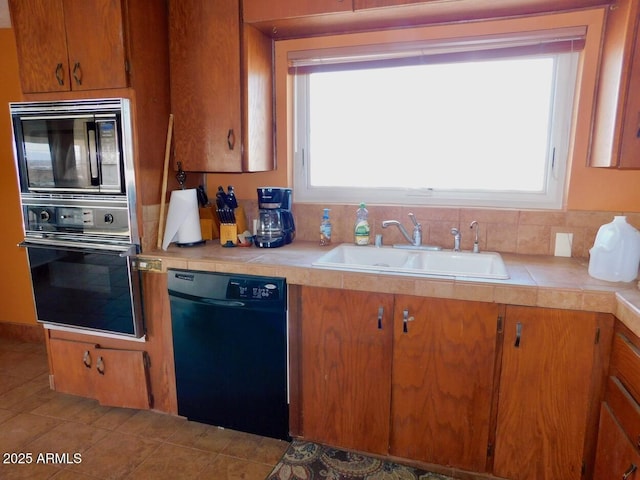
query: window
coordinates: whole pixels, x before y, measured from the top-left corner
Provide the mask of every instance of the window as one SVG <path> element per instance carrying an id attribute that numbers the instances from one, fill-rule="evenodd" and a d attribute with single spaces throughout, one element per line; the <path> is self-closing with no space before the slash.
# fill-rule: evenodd
<path id="1" fill-rule="evenodd" d="M 534 39 L 506 36 L 421 45 L 417 55 L 414 44 L 409 48 L 348 49 L 293 53 L 290 57 L 290 70 L 294 76 L 295 100 L 295 142 L 294 191 L 298 201 L 334 201 L 402 204 L 556 208 L 562 208 L 580 41 L 585 31 L 571 30 L 533 35 Z"/>

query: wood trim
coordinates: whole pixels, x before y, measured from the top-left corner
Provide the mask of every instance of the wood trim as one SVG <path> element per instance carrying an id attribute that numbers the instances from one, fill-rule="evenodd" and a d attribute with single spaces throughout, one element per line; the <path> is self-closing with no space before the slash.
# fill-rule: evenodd
<path id="1" fill-rule="evenodd" d="M 31 324 L 24 324 L 0 322 L 0 338 L 4 338 L 29 343 L 38 343 L 45 344 L 45 332 L 43 326 L 39 324 L 29 325 Z"/>

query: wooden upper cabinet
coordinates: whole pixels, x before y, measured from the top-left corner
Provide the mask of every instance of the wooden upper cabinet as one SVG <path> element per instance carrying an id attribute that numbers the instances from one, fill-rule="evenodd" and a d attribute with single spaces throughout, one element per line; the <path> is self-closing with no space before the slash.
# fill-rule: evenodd
<path id="1" fill-rule="evenodd" d="M 240 21 L 240 4 L 238 0 L 207 1 L 197 0 L 170 0 L 169 5 L 171 89 L 172 112 L 174 116 L 174 142 L 175 162 L 181 162 L 185 171 L 222 172 L 262 171 L 274 169 L 273 142 L 273 91 L 271 39 L 249 26 L 243 26 Z"/>
<path id="2" fill-rule="evenodd" d="M 394 456 L 454 467 L 476 472 L 486 472 L 487 451 L 490 439 L 490 424 L 497 340 L 498 322 L 502 307 L 497 304 L 399 295 L 395 300 L 394 348 L 393 352 L 391 430 L 390 453 Z"/>
<path id="3" fill-rule="evenodd" d="M 596 383 L 602 374 L 595 366 L 596 350 L 604 347 L 606 335 L 602 334 L 603 342 L 598 341 L 599 315 L 595 313 L 526 307 L 507 306 L 504 334 L 493 475 L 514 480 L 578 480 L 582 478 L 582 468 L 588 457 L 584 452 L 588 426 L 592 419 L 589 414 Z"/>
<path id="4" fill-rule="evenodd" d="M 405 5 L 414 4 L 422 4 L 426 3 L 437 2 L 441 0 L 353 0 L 354 4 L 354 10 L 358 10 L 363 9 L 384 7 Z"/>
<path id="5" fill-rule="evenodd" d="M 615 7 L 608 10 L 602 47 L 600 73 L 597 88 L 594 122 L 593 121 L 589 164 L 594 167 L 640 168 L 640 91 L 637 87 L 640 83 L 640 37 L 638 33 L 640 18 L 640 0 L 619 0 Z"/>
<path id="6" fill-rule="evenodd" d="M 263 0 L 244 0 L 243 5 L 243 20 L 248 23 L 284 19 L 314 15 L 319 15 L 328 13 L 347 12 L 352 11 L 353 7 L 353 0 L 287 0 L 272 2 L 267 2 Z"/>
<path id="7" fill-rule="evenodd" d="M 121 0 L 94 0 L 89 2 L 66 0 L 10 0 L 9 4 L 18 53 L 21 84 L 24 93 L 55 92 L 124 88 L 127 84 L 124 22 Z"/>

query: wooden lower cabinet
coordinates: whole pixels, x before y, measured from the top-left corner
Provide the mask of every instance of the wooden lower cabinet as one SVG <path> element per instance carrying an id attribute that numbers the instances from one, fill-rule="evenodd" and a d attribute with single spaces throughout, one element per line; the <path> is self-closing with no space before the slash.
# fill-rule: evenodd
<path id="1" fill-rule="evenodd" d="M 394 338 L 393 353 L 391 427 L 390 453 L 396 456 L 478 472 L 485 471 L 490 431 L 490 416 L 494 385 L 494 368 L 496 355 L 498 318 L 502 307 L 496 304 L 400 295 L 395 298 Z"/>
<path id="2" fill-rule="evenodd" d="M 640 480 L 640 419 L 640 338 L 620 322 L 617 322 L 612 348 L 605 398 L 601 405 L 601 413 L 593 480 L 623 479 L 628 480 Z"/>
<path id="3" fill-rule="evenodd" d="M 640 455 L 635 446 L 631 443 L 606 402 L 602 402 L 598 447 L 593 480 L 609 480 L 613 479 L 636 480 L 640 479 Z"/>
<path id="4" fill-rule="evenodd" d="M 497 325 L 500 306 L 492 304 L 321 288 L 303 287 L 301 295 L 301 387 L 302 433 L 305 438 L 337 446 L 379 454 L 386 454 L 477 471 L 485 471 L 493 388 Z"/>
<path id="5" fill-rule="evenodd" d="M 581 480 L 583 467 L 588 457 L 584 452 L 590 418 L 590 406 L 599 382 L 598 368 L 594 368 L 601 349 L 605 347 L 611 336 L 599 331 L 602 317 L 596 313 L 527 307 L 507 306 L 505 322 L 493 471 L 494 475 L 514 480 Z M 603 326 L 610 331 L 612 319 L 607 315 Z"/>
<path id="6" fill-rule="evenodd" d="M 300 347 L 302 431 L 305 438 L 336 446 L 381 454 L 388 452 L 389 428 L 392 325 L 393 299 L 392 295 L 323 288 L 302 287 L 301 292 L 301 343 Z"/>
<path id="7" fill-rule="evenodd" d="M 509 480 L 575 480 L 592 478 L 600 403 L 603 395 L 614 320 L 612 315 L 579 311 L 502 305 L 490 303 L 310 287 L 301 287 L 297 296 L 294 358 L 298 358 L 299 428 L 293 431 L 306 439 L 350 449 L 391 456 Z"/>
<path id="8" fill-rule="evenodd" d="M 151 405 L 151 396 L 148 371 L 148 356 L 144 351 L 103 348 L 96 344 L 63 339 L 51 338 L 49 342 L 49 353 L 53 374 L 55 391 L 98 399 L 101 405 L 131 408 L 148 409 Z"/>

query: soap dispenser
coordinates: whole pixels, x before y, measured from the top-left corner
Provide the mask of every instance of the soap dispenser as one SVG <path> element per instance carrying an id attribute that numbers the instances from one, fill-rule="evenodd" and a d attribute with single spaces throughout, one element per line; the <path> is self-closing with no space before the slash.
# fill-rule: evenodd
<path id="1" fill-rule="evenodd" d="M 320 226 L 320 245 L 323 246 L 330 245 L 331 243 L 332 226 L 329 217 L 329 213 L 330 209 L 325 207 L 323 215 Z"/>

